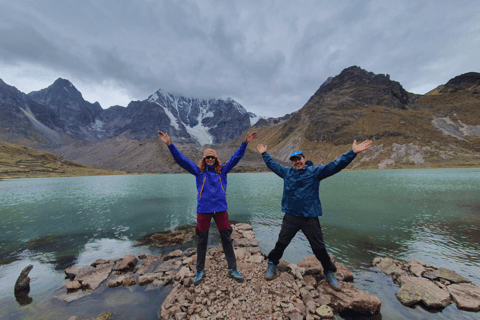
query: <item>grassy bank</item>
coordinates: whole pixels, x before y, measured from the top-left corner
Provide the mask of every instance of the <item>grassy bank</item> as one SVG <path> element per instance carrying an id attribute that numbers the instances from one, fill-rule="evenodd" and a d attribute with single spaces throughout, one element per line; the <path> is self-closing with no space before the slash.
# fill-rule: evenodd
<path id="1" fill-rule="evenodd" d="M 30 148 L 4 142 L 0 142 L 0 179 L 32 178 L 51 177 L 97 176 L 98 175 L 121 175 L 126 173 L 119 171 L 113 171 L 95 168 L 64 159 L 64 158 L 48 152 L 40 151 Z"/>

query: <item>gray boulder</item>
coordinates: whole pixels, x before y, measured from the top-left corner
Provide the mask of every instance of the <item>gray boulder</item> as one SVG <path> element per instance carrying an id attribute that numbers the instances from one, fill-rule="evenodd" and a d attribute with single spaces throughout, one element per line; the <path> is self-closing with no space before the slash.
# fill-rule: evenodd
<path id="1" fill-rule="evenodd" d="M 426 264 L 418 260 L 413 259 L 408 262 L 387 258 L 375 258 L 372 264 L 386 274 L 391 276 L 394 281 L 400 285 L 400 290 L 397 292 L 396 296 L 403 305 L 410 306 L 417 304 L 424 304 L 427 308 L 438 309 L 443 309 L 454 301 L 459 309 L 471 311 L 480 311 L 480 288 L 472 285 L 470 280 L 462 276 L 451 270 Z"/>
<path id="2" fill-rule="evenodd" d="M 105 280 L 107 280 L 111 273 L 114 265 L 112 263 L 108 264 L 103 264 L 96 267 L 92 272 L 79 275 L 74 279 L 82 284 L 82 288 L 93 291 L 97 289 Z"/>
<path id="3" fill-rule="evenodd" d="M 480 287 L 472 285 L 464 284 L 454 284 L 447 287 L 450 293 L 457 306 L 459 310 L 474 311 L 480 311 Z"/>
<path id="4" fill-rule="evenodd" d="M 340 282 L 341 286 L 341 291 L 338 292 L 332 289 L 328 283 L 324 280 L 323 280 L 318 283 L 317 290 L 322 297 L 327 295 L 331 297 L 331 301 L 328 305 L 336 312 L 351 312 L 374 315 L 379 313 L 381 308 L 381 302 L 379 298 L 365 291 L 361 291 L 350 282 Z"/>
<path id="5" fill-rule="evenodd" d="M 14 291 L 16 295 L 22 292 L 26 292 L 28 294 L 30 291 L 30 277 L 28 277 L 29 272 L 33 269 L 33 265 L 29 265 L 23 269 L 20 274 L 15 284 Z"/>
<path id="6" fill-rule="evenodd" d="M 138 259 L 134 256 L 130 254 L 126 254 L 121 260 L 117 262 L 114 268 L 115 271 L 119 271 L 124 272 L 134 268 L 136 265 L 138 261 Z"/>
<path id="7" fill-rule="evenodd" d="M 85 274 L 91 273 L 95 271 L 97 269 L 96 268 L 90 265 L 86 265 L 84 266 L 76 267 L 72 267 L 65 270 L 66 277 L 73 280 L 74 279 L 78 276 Z"/>
<path id="8" fill-rule="evenodd" d="M 451 301 L 449 293 L 442 289 L 432 282 L 427 279 L 407 276 L 403 276 L 397 279 L 397 280 L 401 287 L 396 296 L 403 305 L 410 306 L 421 302 L 422 303 L 429 308 L 443 308 L 451 304 Z"/>
<path id="9" fill-rule="evenodd" d="M 32 302 L 33 300 L 32 298 L 28 296 L 28 295 L 30 291 L 30 277 L 28 277 L 29 272 L 33 269 L 33 265 L 29 265 L 23 269 L 20 274 L 15 284 L 14 290 L 14 294 L 17 301 L 20 305 L 26 305 Z"/>
<path id="10" fill-rule="evenodd" d="M 437 268 L 430 270 L 428 270 L 422 274 L 422 276 L 431 280 L 446 280 L 452 283 L 471 283 L 470 279 L 465 278 L 462 276 L 451 270 L 445 269 L 447 268 L 443 268 L 439 267 L 441 268 Z"/>

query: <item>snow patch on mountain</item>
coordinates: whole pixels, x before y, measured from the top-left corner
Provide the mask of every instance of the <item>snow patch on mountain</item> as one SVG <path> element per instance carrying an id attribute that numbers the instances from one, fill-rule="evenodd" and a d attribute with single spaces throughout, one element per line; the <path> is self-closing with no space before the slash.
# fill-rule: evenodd
<path id="1" fill-rule="evenodd" d="M 171 125 L 176 129 L 179 130 L 179 126 L 177 122 L 177 120 L 173 114 L 169 109 L 164 107 L 159 103 L 155 101 L 152 102 L 154 102 L 158 105 L 162 107 L 169 118 L 170 120 Z"/>
<path id="2" fill-rule="evenodd" d="M 98 131 L 105 131 L 101 128 L 103 128 L 104 122 L 100 120 L 96 119 L 95 121 L 96 122 L 91 125 L 91 126 L 93 130 Z"/>
<path id="3" fill-rule="evenodd" d="M 208 128 L 198 124 L 198 125 L 192 128 L 186 125 L 186 129 L 189 134 L 202 145 L 207 144 L 212 144 L 213 142 L 213 136 L 209 134 L 208 129 Z"/>
<path id="4" fill-rule="evenodd" d="M 203 99 L 188 97 L 178 94 L 168 93 L 159 88 L 155 93 L 148 97 L 147 101 L 155 103 L 163 109 L 170 120 L 171 126 L 180 131 L 186 131 L 192 139 L 198 141 L 201 145 L 219 143 L 229 139 L 234 139 L 235 136 L 247 129 L 251 123 L 246 121 L 245 116 L 247 114 L 251 117 L 256 115 L 248 113 L 240 104 L 231 98 L 223 99 Z M 259 120 L 255 118 L 251 121 L 255 121 Z M 228 122 L 228 126 L 223 125 Z"/>

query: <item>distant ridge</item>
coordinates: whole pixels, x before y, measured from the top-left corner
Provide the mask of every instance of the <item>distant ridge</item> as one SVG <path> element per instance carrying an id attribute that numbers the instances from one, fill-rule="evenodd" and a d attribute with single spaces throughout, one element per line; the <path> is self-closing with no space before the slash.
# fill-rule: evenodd
<path id="1" fill-rule="evenodd" d="M 369 169 L 465 167 L 480 167 L 480 161 L 480 74 L 475 72 L 467 73 L 454 78 L 423 96 L 407 92 L 398 82 L 391 80 L 389 75 L 376 74 L 364 70 L 356 65 L 343 70 L 338 76 L 328 78 L 312 96 L 302 108 L 287 118 L 275 121 L 263 121 L 254 126 L 263 142 L 269 146 L 269 152 L 276 158 L 287 161 L 290 150 L 301 150 L 316 164 L 328 163 L 350 148 L 353 140 L 374 139 L 374 147 L 359 156 L 349 168 Z"/>
<path id="2" fill-rule="evenodd" d="M 373 139 L 374 147 L 356 158 L 348 169 L 442 168 L 449 167 L 480 167 L 480 73 L 470 72 L 456 77 L 424 95 L 410 93 L 388 75 L 373 73 L 352 65 L 336 76 L 328 78 L 300 109 L 279 118 L 258 119 L 252 127 L 250 121 L 257 118 L 231 99 L 196 99 L 159 90 L 143 101 L 132 101 L 127 107 L 115 106 L 97 113 L 96 104 L 83 104 L 81 94 L 75 91 L 68 80 L 60 79 L 40 94 L 35 92 L 28 96 L 0 81 L 0 140 L 32 145 L 50 150 L 67 158 L 98 167 L 137 173 L 148 172 L 174 173 L 182 171 L 174 162 L 165 146 L 158 142 L 156 130 L 164 130 L 186 155 L 197 161 L 206 147 L 213 147 L 226 159 L 238 148 L 247 131 L 258 131 L 258 139 L 249 146 L 246 155 L 237 167 L 241 171 L 265 171 L 265 167 L 255 148 L 257 143 L 268 144 L 268 151 L 278 160 L 288 165 L 288 156 L 292 151 L 301 150 L 317 165 L 327 163 L 350 149 L 353 140 Z M 81 120 L 75 121 L 83 113 Z"/>
<path id="3" fill-rule="evenodd" d="M 10 106 L 0 110 L 0 115 L 13 121 L 4 127 L 12 130 L 4 132 L 5 136 L 13 132 L 19 136 L 5 138 L 10 141 L 26 139 L 45 147 L 68 144 L 71 139 L 81 139 L 89 141 L 103 141 L 121 136 L 130 139 L 142 141 L 156 137 L 156 130 L 166 131 L 181 144 L 198 145 L 223 143 L 233 139 L 251 126 L 251 120 L 256 121 L 256 115 L 247 111 L 238 103 L 232 99 L 200 99 L 158 91 L 143 101 L 132 101 L 127 107 L 115 106 L 103 110 L 98 102 L 92 103 L 85 101 L 82 95 L 69 80 L 60 78 L 47 88 L 25 94 L 1 81 L 0 86 L 0 103 Z"/>

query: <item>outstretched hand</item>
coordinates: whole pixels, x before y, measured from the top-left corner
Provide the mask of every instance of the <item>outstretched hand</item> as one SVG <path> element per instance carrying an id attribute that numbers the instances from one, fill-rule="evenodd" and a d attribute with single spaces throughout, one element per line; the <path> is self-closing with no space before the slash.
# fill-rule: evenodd
<path id="1" fill-rule="evenodd" d="M 170 138 L 169 138 L 168 134 L 164 133 L 160 131 L 158 131 L 158 135 L 161 140 L 168 146 L 172 145 L 171 144 Z"/>
<path id="2" fill-rule="evenodd" d="M 372 140 L 366 140 L 363 142 L 359 144 L 358 145 L 356 140 L 355 139 L 352 148 L 352 149 L 355 153 L 359 153 L 364 151 L 368 149 L 372 146 Z"/>
<path id="3" fill-rule="evenodd" d="M 250 142 L 254 139 L 255 139 L 257 134 L 256 132 L 251 132 L 253 133 L 248 133 L 245 138 L 245 142 L 248 144 Z"/>
<path id="4" fill-rule="evenodd" d="M 267 145 L 263 146 L 262 144 L 258 144 L 257 147 L 257 151 L 258 149 L 259 153 L 263 154 L 264 153 L 267 151 Z"/>

